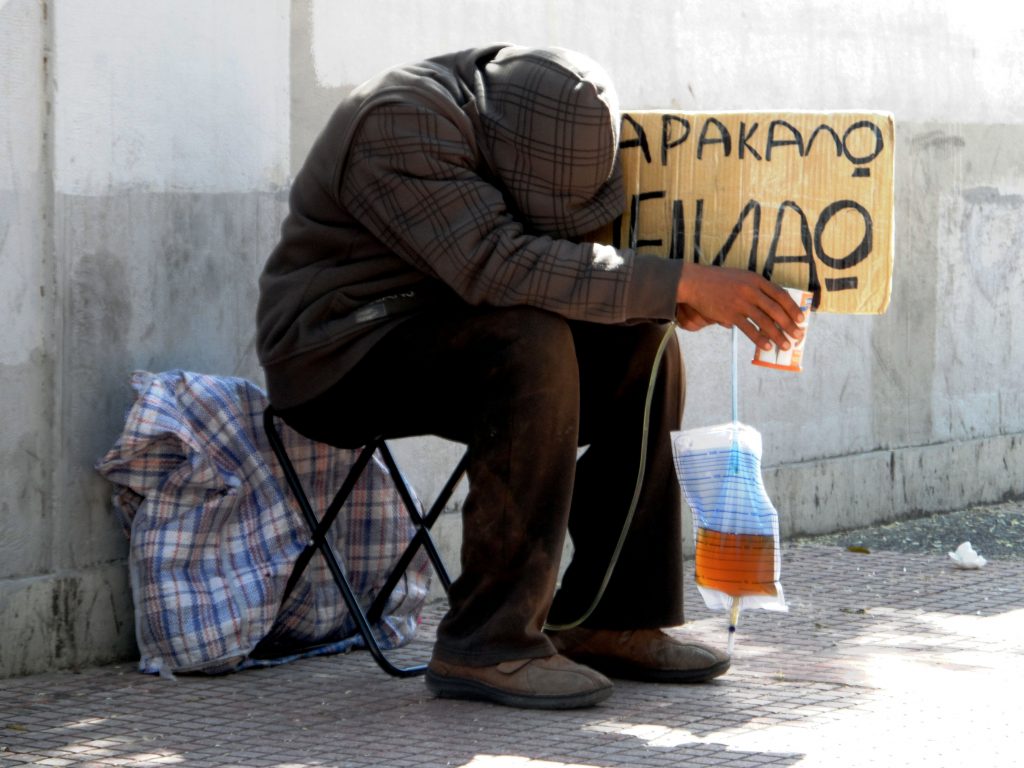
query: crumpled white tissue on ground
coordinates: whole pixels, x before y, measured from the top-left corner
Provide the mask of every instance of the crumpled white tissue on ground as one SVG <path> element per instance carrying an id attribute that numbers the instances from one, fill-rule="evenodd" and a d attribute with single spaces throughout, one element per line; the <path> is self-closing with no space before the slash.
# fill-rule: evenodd
<path id="1" fill-rule="evenodd" d="M 983 567 L 987 563 L 986 559 L 976 552 L 969 541 L 961 544 L 955 552 L 948 552 L 949 556 L 953 560 L 957 567 L 964 569 L 977 569 Z"/>

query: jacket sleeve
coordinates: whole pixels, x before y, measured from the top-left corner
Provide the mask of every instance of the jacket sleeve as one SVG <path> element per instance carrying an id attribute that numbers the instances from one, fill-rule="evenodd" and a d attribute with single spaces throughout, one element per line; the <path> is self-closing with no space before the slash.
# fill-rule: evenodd
<path id="1" fill-rule="evenodd" d="M 562 240 L 532 233 L 511 213 L 501 190 L 478 173 L 480 163 L 470 139 L 454 122 L 426 106 L 404 103 L 387 103 L 370 109 L 355 132 L 338 187 L 340 203 L 384 245 L 419 270 L 445 283 L 470 304 L 499 306 L 530 305 L 573 319 L 609 323 L 646 319 L 672 319 L 675 309 L 675 288 L 682 264 L 605 245 Z"/>

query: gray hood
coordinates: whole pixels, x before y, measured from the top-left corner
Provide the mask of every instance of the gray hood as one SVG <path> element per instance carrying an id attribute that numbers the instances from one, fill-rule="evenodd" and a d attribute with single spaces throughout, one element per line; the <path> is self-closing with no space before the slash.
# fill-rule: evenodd
<path id="1" fill-rule="evenodd" d="M 617 156 L 620 117 L 617 96 L 609 77 L 598 64 L 582 54 L 563 49 L 507 46 L 486 62 L 479 62 L 472 88 L 482 132 L 481 148 L 493 172 L 510 195 L 513 207 L 536 231 L 557 237 L 571 238 L 590 233 L 615 218 L 623 210 L 624 194 Z"/>

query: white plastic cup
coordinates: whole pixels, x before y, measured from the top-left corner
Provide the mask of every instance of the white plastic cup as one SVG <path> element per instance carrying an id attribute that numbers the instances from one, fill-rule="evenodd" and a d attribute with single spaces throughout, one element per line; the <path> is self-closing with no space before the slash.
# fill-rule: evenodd
<path id="1" fill-rule="evenodd" d="M 790 342 L 790 348 L 786 350 L 781 349 L 773 342 L 770 351 L 755 346 L 755 353 L 752 364 L 779 370 L 796 371 L 802 371 L 802 359 L 813 298 L 813 293 L 802 289 L 784 288 L 804 313 L 804 322 L 799 325 L 805 332 L 803 337 L 798 340 L 786 334 L 787 338 Z"/>

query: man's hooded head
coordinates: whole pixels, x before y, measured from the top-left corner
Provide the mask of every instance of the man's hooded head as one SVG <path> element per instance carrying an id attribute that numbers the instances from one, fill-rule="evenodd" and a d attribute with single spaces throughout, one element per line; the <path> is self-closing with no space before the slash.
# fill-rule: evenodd
<path id="1" fill-rule="evenodd" d="M 518 212 L 535 231 L 558 237 L 576 237 L 593 231 L 614 219 L 622 211 L 624 195 L 617 154 L 620 117 L 617 96 L 609 77 L 599 65 L 582 54 L 558 48 L 528 48 L 507 46 L 479 68 L 474 88 L 487 160 Z"/>

